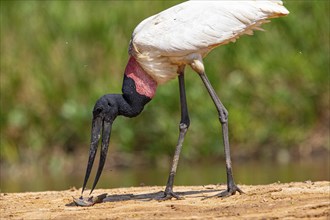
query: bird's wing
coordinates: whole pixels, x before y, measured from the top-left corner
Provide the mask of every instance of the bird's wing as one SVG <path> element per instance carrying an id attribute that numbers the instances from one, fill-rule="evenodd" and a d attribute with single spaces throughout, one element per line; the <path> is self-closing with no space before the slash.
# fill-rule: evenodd
<path id="1" fill-rule="evenodd" d="M 289 13 L 280 0 L 263 0 L 259 1 L 253 0 L 247 0 L 243 1 L 190 1 L 179 4 L 146 19 L 137 26 L 132 35 L 131 46 L 141 54 L 147 55 L 153 53 L 163 56 L 185 56 L 192 53 L 199 53 L 204 56 L 214 47 L 234 41 L 242 34 L 252 34 L 252 31 L 256 29 L 269 18 L 283 16 Z"/>

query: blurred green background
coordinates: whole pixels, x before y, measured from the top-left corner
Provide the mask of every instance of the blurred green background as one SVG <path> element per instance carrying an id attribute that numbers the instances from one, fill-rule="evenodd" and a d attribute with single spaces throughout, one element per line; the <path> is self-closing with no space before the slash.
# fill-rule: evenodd
<path id="1" fill-rule="evenodd" d="M 120 93 L 124 69 L 128 59 L 128 43 L 135 26 L 145 18 L 181 1 L 1 1 L 1 114 L 0 118 L 1 138 L 1 191 L 11 191 L 65 189 L 71 186 L 80 187 L 86 166 L 90 137 L 91 112 L 96 100 L 105 93 Z M 289 16 L 273 20 L 270 24 L 262 25 L 266 32 L 255 32 L 254 36 L 242 36 L 237 42 L 222 46 L 211 52 L 205 60 L 206 70 L 221 100 L 229 111 L 230 139 L 237 181 L 243 183 L 265 183 L 278 180 L 289 181 L 309 179 L 316 180 L 329 180 L 329 23 L 330 2 L 326 0 L 313 1 L 285 1 L 285 5 L 290 12 Z M 109 154 L 105 171 L 110 181 L 121 179 L 115 186 L 133 185 L 137 183 L 156 184 L 165 184 L 178 133 L 178 124 L 180 116 L 178 84 L 175 80 L 158 88 L 156 96 L 139 117 L 132 119 L 118 117 L 113 127 Z M 186 84 L 188 104 L 190 111 L 191 125 L 185 141 L 178 172 L 184 178 L 176 184 L 204 184 L 225 181 L 221 131 L 215 108 L 199 78 L 191 69 L 186 69 Z M 109 187 L 110 183 L 101 179 L 101 186 Z M 150 176 L 161 176 L 161 180 L 149 180 Z M 257 175 L 266 176 L 256 180 Z M 200 167 L 192 171 L 191 166 Z M 307 175 L 297 177 L 298 173 Z M 223 178 L 219 179 L 220 172 Z"/>

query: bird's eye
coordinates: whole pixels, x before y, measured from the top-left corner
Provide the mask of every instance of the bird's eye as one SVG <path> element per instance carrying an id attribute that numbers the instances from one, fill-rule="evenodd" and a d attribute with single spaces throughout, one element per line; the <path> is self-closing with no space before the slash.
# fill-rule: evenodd
<path id="1" fill-rule="evenodd" d="M 102 108 L 97 108 L 95 109 L 94 109 L 93 113 L 94 115 L 98 115 L 102 112 Z"/>

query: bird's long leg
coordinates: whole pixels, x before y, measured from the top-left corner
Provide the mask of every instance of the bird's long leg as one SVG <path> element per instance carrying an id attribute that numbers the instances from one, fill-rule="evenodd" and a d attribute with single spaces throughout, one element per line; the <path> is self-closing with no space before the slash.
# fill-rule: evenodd
<path id="1" fill-rule="evenodd" d="M 181 120 L 179 126 L 179 132 L 180 130 L 178 141 L 176 147 L 175 152 L 172 163 L 171 169 L 166 186 L 164 193 L 164 195 L 161 200 L 164 200 L 173 198 L 181 199 L 178 195 L 173 192 L 174 177 L 175 177 L 176 172 L 180 154 L 185 135 L 187 131 L 190 124 L 190 120 L 189 118 L 185 92 L 184 75 L 184 66 L 181 66 L 178 72 L 179 74 L 178 78 L 179 82 L 180 97 L 181 111 Z"/>
<path id="2" fill-rule="evenodd" d="M 204 71 L 199 74 L 213 101 L 216 107 L 219 114 L 220 124 L 221 122 L 222 128 L 223 139 L 224 145 L 225 159 L 226 163 L 227 183 L 227 190 L 224 191 L 214 196 L 223 197 L 233 195 L 237 192 L 238 192 L 242 195 L 243 191 L 239 189 L 235 183 L 233 178 L 231 161 L 230 150 L 229 140 L 228 133 L 228 111 L 226 110 L 224 106 L 221 102 L 212 86 L 205 73 L 205 71 Z"/>

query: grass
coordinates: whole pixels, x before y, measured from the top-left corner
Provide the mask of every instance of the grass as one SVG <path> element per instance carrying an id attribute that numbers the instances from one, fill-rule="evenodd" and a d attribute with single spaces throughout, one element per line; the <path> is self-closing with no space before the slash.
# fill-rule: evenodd
<path id="1" fill-rule="evenodd" d="M 88 148 L 91 117 L 91 111 L 96 100 L 105 93 L 119 93 L 121 89 L 122 77 L 128 57 L 127 50 L 132 31 L 137 24 L 147 17 L 177 3 L 179 1 L 138 1 L 129 3 L 118 1 L 1 1 L 1 114 L 0 118 L 1 138 L 1 164 L 20 164 L 37 162 L 41 157 L 52 158 L 51 152 L 59 150 L 68 154 L 76 152 L 81 147 Z M 230 114 L 230 138 L 234 155 L 271 158 L 282 149 L 291 153 L 312 152 L 315 148 L 329 151 L 329 13 L 330 9 L 328 1 L 288 1 L 284 3 L 290 12 L 289 16 L 275 20 L 263 26 L 266 32 L 256 32 L 253 37 L 243 36 L 236 43 L 223 46 L 211 52 L 205 60 L 206 70 L 217 92 Z M 178 89 L 177 81 L 173 81 L 159 88 L 153 101 L 147 105 L 143 114 L 134 119 L 119 118 L 114 125 L 110 146 L 118 151 L 146 153 L 151 161 L 161 154 L 172 155 L 177 138 L 180 115 Z M 187 96 L 191 119 L 191 126 L 184 145 L 183 154 L 184 158 L 195 159 L 222 154 L 221 130 L 214 107 L 196 74 L 188 70 L 186 76 Z"/>

